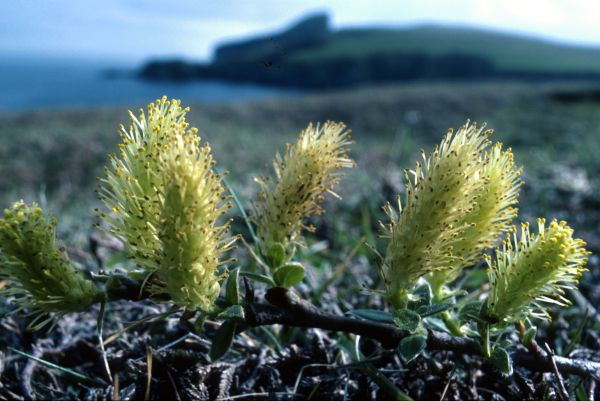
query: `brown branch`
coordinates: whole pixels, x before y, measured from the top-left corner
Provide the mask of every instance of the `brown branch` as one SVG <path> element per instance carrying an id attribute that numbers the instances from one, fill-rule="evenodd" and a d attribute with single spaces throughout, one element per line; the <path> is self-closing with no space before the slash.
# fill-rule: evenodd
<path id="1" fill-rule="evenodd" d="M 273 288 L 267 292 L 266 298 L 270 303 L 257 303 L 245 305 L 245 317 L 247 327 L 252 327 L 277 324 L 297 327 L 314 328 L 356 334 L 376 340 L 385 348 L 390 349 L 397 347 L 401 340 L 410 333 L 392 325 L 375 322 L 323 312 L 311 304 L 292 295 L 289 291 L 279 288 Z M 513 364 L 532 371 L 543 372 L 553 372 L 553 361 L 562 373 L 599 379 L 600 373 L 600 362 L 555 356 L 551 357 L 548 353 L 540 349 L 538 355 L 534 355 L 525 350 L 519 349 L 512 354 Z M 452 351 L 471 355 L 482 356 L 481 347 L 476 340 L 465 337 L 454 337 L 442 332 L 428 330 L 427 349 L 434 351 Z"/>
<path id="2" fill-rule="evenodd" d="M 248 302 L 245 306 L 245 328 L 278 324 L 297 327 L 321 329 L 360 335 L 378 341 L 384 348 L 391 349 L 396 348 L 402 339 L 410 333 L 392 325 L 349 317 L 336 315 L 322 311 L 306 301 L 300 299 L 289 291 L 282 288 L 270 288 L 265 297 L 269 303 Z M 539 346 L 537 355 L 522 349 L 514 351 L 512 357 L 514 365 L 538 372 L 553 372 L 553 359 L 561 373 L 593 378 L 600 381 L 600 362 L 556 356 L 552 357 Z M 445 333 L 428 330 L 427 349 L 434 351 L 450 351 L 479 356 L 483 355 L 478 341 L 467 337 L 455 337 Z M 140 300 L 139 282 L 120 276 L 113 279 L 116 281 L 109 286 L 109 300 L 123 299 Z M 149 295 L 143 292 L 141 299 Z"/>

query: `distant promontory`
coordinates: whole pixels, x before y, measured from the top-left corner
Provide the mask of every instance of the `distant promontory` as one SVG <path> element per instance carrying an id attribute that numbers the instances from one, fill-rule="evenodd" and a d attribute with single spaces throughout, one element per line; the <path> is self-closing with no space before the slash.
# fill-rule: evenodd
<path id="1" fill-rule="evenodd" d="M 384 82 L 420 80 L 526 79 L 531 80 L 570 79 L 600 79 L 600 48 L 560 44 L 544 40 L 489 30 L 428 25 L 405 28 L 363 28 L 332 30 L 327 14 L 312 14 L 300 20 L 281 32 L 224 44 L 217 47 L 211 63 L 196 63 L 187 61 L 158 59 L 150 61 L 140 69 L 139 76 L 144 79 L 182 81 L 201 79 L 213 79 L 300 88 L 331 88 Z"/>

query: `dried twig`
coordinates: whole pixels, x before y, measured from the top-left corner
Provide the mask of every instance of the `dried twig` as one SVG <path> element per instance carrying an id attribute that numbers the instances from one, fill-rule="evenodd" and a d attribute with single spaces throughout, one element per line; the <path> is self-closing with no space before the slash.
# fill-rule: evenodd
<path id="1" fill-rule="evenodd" d="M 561 401 L 566 401 L 569 399 L 569 395 L 563 380 L 563 378 L 559 370 L 555 361 L 555 357 L 554 353 L 548 344 L 549 343 L 544 343 L 545 348 L 549 356 L 552 367 L 553 372 L 557 378 L 559 385 L 560 391 L 558 395 Z"/>

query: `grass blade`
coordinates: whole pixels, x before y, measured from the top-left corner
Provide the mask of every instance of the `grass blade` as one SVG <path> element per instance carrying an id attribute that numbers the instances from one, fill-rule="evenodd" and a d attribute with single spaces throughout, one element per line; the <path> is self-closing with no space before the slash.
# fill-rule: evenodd
<path id="1" fill-rule="evenodd" d="M 163 313 L 151 315 L 134 322 L 122 329 L 108 337 L 104 342 L 104 346 L 106 346 L 117 339 L 120 336 L 127 331 L 144 323 L 150 321 L 154 319 L 159 319 L 164 318 L 176 312 L 177 312 L 177 308 L 173 308 L 168 311 Z"/>
<path id="2" fill-rule="evenodd" d="M 104 366 L 107 376 L 108 380 L 112 383 L 112 375 L 108 361 L 103 339 L 103 328 L 106 302 L 102 300 L 99 313 L 97 319 L 97 335 L 102 355 L 103 362 Z"/>
<path id="3" fill-rule="evenodd" d="M 249 231 L 249 232 L 252 237 L 254 244 L 258 244 L 259 242 L 258 238 L 254 230 L 247 214 L 245 210 L 236 193 L 228 182 L 224 177 L 222 181 L 225 186 L 230 194 L 232 195 L 233 199 L 241 214 Z"/>
<path id="4" fill-rule="evenodd" d="M 80 380 L 106 387 L 107 383 L 100 379 L 92 378 L 80 373 L 45 360 L 18 350 L 11 347 L 6 348 L 20 355 L 35 361 L 49 368 L 58 370 L 64 373 Z"/>

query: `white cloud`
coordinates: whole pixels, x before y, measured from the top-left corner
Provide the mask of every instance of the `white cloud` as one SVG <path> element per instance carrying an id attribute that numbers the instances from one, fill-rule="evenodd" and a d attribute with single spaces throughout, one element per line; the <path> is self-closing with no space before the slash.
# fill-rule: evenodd
<path id="1" fill-rule="evenodd" d="M 224 0 L 218 1 L 184 0 L 171 1 L 157 0 L 105 0 L 98 2 L 72 0 L 16 1 L 0 1 L 0 52 L 9 50 L 85 54 L 112 54 L 137 60 L 152 55 L 178 54 L 190 57 L 208 57 L 214 44 L 224 40 L 282 28 L 308 11 L 329 10 L 336 27 L 382 23 L 388 25 L 424 22 L 438 22 L 489 26 L 493 28 L 519 31 L 559 40 L 600 44 L 600 1 L 596 0 L 372 0 L 297 0 L 293 1 L 273 0 Z"/>

